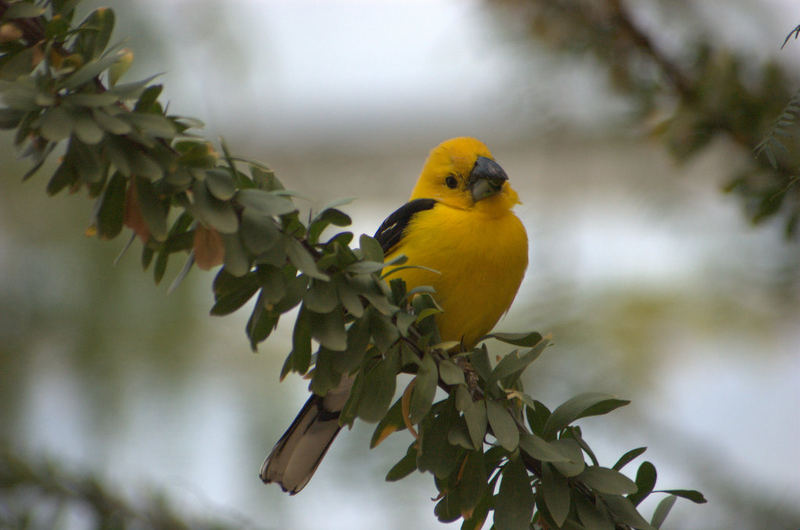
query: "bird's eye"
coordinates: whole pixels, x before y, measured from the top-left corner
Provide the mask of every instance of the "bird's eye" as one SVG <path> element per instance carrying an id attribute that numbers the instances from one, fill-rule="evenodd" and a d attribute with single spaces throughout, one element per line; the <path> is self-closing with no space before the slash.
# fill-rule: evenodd
<path id="1" fill-rule="evenodd" d="M 446 178 L 445 182 L 448 187 L 449 188 L 453 189 L 457 187 L 458 183 L 456 178 L 455 177 L 451 175 Z"/>

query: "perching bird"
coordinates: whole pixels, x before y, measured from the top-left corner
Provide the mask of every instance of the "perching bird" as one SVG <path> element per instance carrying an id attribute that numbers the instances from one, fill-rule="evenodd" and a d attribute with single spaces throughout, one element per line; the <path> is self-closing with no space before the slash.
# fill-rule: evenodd
<path id="1" fill-rule="evenodd" d="M 527 235 L 521 222 L 511 210 L 519 202 L 518 195 L 509 185 L 507 176 L 484 144 L 473 138 L 462 137 L 447 140 L 432 150 L 424 166 L 408 202 L 389 216 L 374 235 L 384 250 L 387 261 L 402 253 L 408 257 L 408 264 L 424 266 L 439 272 L 407 267 L 393 276 L 405 279 L 408 289 L 428 284 L 435 289 L 435 298 L 444 311 L 436 317 L 442 341 L 460 341 L 466 349 L 472 347 L 478 339 L 490 331 L 510 306 L 517 292 L 528 263 Z M 345 375 L 337 387 L 324 396 L 312 395 L 289 428 L 277 443 L 261 468 L 260 477 L 265 483 L 276 482 L 286 491 L 295 494 L 307 484 L 340 429 L 338 418 L 349 395 L 355 376 Z"/>

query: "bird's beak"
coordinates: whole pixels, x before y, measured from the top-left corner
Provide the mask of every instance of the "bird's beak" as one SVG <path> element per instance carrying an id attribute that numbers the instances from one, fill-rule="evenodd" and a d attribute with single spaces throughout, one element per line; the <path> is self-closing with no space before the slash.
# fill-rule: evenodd
<path id="1" fill-rule="evenodd" d="M 508 176 L 499 164 L 493 160 L 479 155 L 472 169 L 469 178 L 469 185 L 473 201 L 477 202 L 481 200 L 494 195 L 500 191 L 505 181 L 508 180 Z"/>

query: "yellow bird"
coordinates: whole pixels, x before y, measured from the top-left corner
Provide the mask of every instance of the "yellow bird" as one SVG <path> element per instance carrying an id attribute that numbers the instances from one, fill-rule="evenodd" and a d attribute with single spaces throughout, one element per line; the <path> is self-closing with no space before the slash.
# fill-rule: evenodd
<path id="1" fill-rule="evenodd" d="M 444 311 L 436 317 L 442 341 L 460 341 L 465 348 L 471 348 L 479 338 L 489 332 L 510 306 L 516 294 L 528 264 L 528 246 L 526 230 L 512 209 L 519 201 L 517 193 L 510 187 L 506 173 L 495 160 L 486 146 L 475 138 L 461 137 L 448 140 L 434 148 L 426 161 L 408 202 L 388 217 L 375 234 L 388 260 L 400 254 L 408 256 L 407 264 L 425 266 L 439 273 L 411 267 L 397 272 L 394 276 L 404 279 L 409 290 L 417 286 L 430 285 L 435 289 L 435 297 Z M 338 418 L 349 395 L 355 377 L 346 374 L 337 387 L 323 396 L 312 395 L 289 428 L 275 446 L 261 468 L 260 477 L 265 483 L 276 482 L 286 491 L 295 494 L 307 484 L 340 429 Z"/>

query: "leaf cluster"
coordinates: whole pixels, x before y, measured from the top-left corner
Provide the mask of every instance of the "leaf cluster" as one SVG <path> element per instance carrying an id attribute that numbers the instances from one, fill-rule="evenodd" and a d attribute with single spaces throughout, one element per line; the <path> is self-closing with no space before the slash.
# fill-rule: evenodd
<path id="1" fill-rule="evenodd" d="M 526 334 L 494 334 L 495 339 L 526 347 L 511 352 L 492 367 L 486 345 L 439 362 L 439 375 L 449 395 L 431 406 L 406 454 L 388 473 L 387 480 L 398 480 L 417 470 L 432 473 L 439 493 L 434 511 L 440 521 L 450 522 L 463 518 L 463 529 L 481 528 L 492 510 L 495 529 L 529 528 L 532 524 L 547 528 L 605 529 L 622 528 L 652 529 L 659 528 L 678 496 L 705 503 L 700 492 L 686 490 L 668 490 L 649 523 L 635 508 L 654 491 L 657 471 L 651 462 L 640 464 L 635 482 L 619 471 L 646 450 L 642 447 L 627 452 L 611 467 L 602 467 L 575 422 L 585 417 L 605 414 L 629 402 L 606 394 L 590 393 L 578 395 L 550 411 L 544 404 L 524 392 L 519 377 L 550 342 L 536 333 Z M 411 410 L 421 384 L 429 377 L 428 372 L 418 372 L 417 376 L 377 426 L 372 441 L 373 447 L 392 431 L 408 427 L 404 409 Z M 465 370 L 452 369 L 451 364 L 461 365 Z"/>
<path id="2" fill-rule="evenodd" d="M 329 230 L 351 224 L 339 200 L 302 219 L 290 193 L 265 165 L 232 157 L 223 144 L 221 156 L 211 144 L 190 133 L 202 126 L 196 120 L 170 115 L 159 101 L 161 87 L 150 79 L 124 84 L 117 82 L 132 60 L 132 52 L 109 44 L 115 17 L 110 9 L 98 9 L 82 21 L 73 23 L 75 1 L 0 2 L 0 34 L 9 36 L 0 43 L 0 93 L 6 106 L 0 109 L 0 126 L 16 129 L 15 144 L 34 163 L 28 179 L 60 144 L 66 148 L 47 185 L 48 193 L 85 191 L 96 201 L 89 233 L 112 240 L 127 226 L 142 243 L 142 263 L 161 282 L 171 255 L 187 254 L 184 268 L 173 283 L 173 288 L 195 264 L 204 270 L 222 265 L 213 282 L 213 315 L 228 315 L 255 298 L 245 330 L 253 349 L 273 331 L 282 315 L 297 307 L 291 346 L 280 375 L 294 372 L 311 378 L 311 391 L 323 396 L 346 376 L 355 380 L 339 421 L 344 425 L 359 419 L 376 424 L 372 447 L 394 432 L 407 429 L 414 438 L 405 456 L 388 472 L 387 480 L 397 480 L 416 470 L 432 473 L 439 494 L 434 512 L 441 521 L 463 520 L 462 528 L 480 528 L 491 511 L 498 529 L 528 528 L 533 522 L 552 528 L 657 528 L 677 496 L 704 503 L 698 492 L 672 490 L 649 523 L 637 512 L 636 505 L 654 490 L 655 467 L 643 462 L 634 482 L 619 471 L 644 449 L 628 452 L 613 467 L 602 467 L 574 422 L 582 417 L 604 414 L 628 403 L 608 395 L 582 394 L 551 410 L 524 392 L 520 376 L 550 343 L 536 332 L 486 336 L 519 348 L 493 363 L 486 342 L 466 352 L 459 343 L 442 344 L 434 320 L 441 311 L 429 286 L 407 290 L 404 282 L 391 276 L 405 265 L 403 256 L 386 263 L 380 243 L 362 234 L 355 248 L 353 232 Z M 400 373 L 413 375 L 400 397 L 392 403 Z M 438 388 L 447 396 L 436 402 Z"/>

